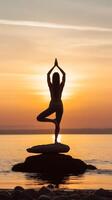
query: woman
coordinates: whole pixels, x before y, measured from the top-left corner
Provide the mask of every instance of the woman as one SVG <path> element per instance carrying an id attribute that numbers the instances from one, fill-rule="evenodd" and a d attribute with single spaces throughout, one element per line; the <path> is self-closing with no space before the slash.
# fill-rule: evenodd
<path id="1" fill-rule="evenodd" d="M 37 116 L 37 120 L 43 122 L 51 122 L 55 124 L 55 143 L 57 143 L 57 139 L 60 129 L 60 123 L 62 118 L 63 110 L 63 104 L 61 99 L 63 88 L 65 84 L 65 73 L 58 65 L 57 59 L 55 59 L 55 63 L 54 65 L 48 73 L 47 76 L 47 80 L 50 92 L 51 98 L 51 100 L 48 108 Z M 54 73 L 52 79 L 52 83 L 51 80 L 50 75 L 53 70 L 56 67 L 61 71 L 62 75 L 62 81 L 60 84 L 60 77 L 58 72 L 56 72 Z M 56 114 L 56 118 L 55 119 L 51 119 L 47 117 L 52 114 L 54 113 Z"/>

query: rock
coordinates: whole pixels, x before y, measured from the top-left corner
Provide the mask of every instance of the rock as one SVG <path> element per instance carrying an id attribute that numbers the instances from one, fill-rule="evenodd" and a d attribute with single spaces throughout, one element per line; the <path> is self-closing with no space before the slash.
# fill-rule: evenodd
<path id="1" fill-rule="evenodd" d="M 107 190 L 105 190 L 101 188 L 102 189 L 97 190 L 95 193 L 95 195 L 106 197 L 108 197 L 112 198 L 112 192 Z"/>
<path id="2" fill-rule="evenodd" d="M 110 198 L 106 197 L 99 196 L 94 194 L 95 195 L 90 195 L 87 197 L 83 198 L 83 200 L 110 200 Z"/>
<path id="3" fill-rule="evenodd" d="M 11 195 L 6 191 L 0 191 L 0 200 L 12 200 Z"/>
<path id="4" fill-rule="evenodd" d="M 24 200 L 32 200 L 32 197 L 28 195 L 24 189 L 25 188 L 23 188 L 20 186 L 16 186 L 13 191 L 12 194 L 12 199 L 15 200 L 21 200 L 19 199 Z"/>
<path id="5" fill-rule="evenodd" d="M 92 170 L 96 170 L 97 168 L 95 166 L 91 165 L 87 165 L 87 169 Z"/>
<path id="6" fill-rule="evenodd" d="M 70 149 L 71 148 L 67 145 L 59 143 L 55 143 L 53 144 L 40 145 L 34 146 L 32 147 L 27 149 L 28 152 L 31 153 L 64 153 L 69 151 Z"/>
<path id="7" fill-rule="evenodd" d="M 83 173 L 84 173 L 87 168 L 87 164 L 81 160 L 79 159 L 75 159 L 68 155 L 60 154 L 41 154 L 39 155 L 27 157 L 24 163 L 17 164 L 13 166 L 12 170 L 14 171 L 27 172 L 38 173 L 55 174 L 55 175 L 60 174 L 72 174 L 77 175 Z"/>
<path id="8" fill-rule="evenodd" d="M 36 191 L 33 189 L 27 189 L 24 191 L 24 195 L 27 197 L 29 198 L 27 199 L 38 199 L 38 195 L 39 196 L 37 191 Z"/>
<path id="9" fill-rule="evenodd" d="M 70 195 L 69 194 L 69 198 L 75 200 L 79 199 L 78 200 L 80 199 L 80 194 L 74 193 Z"/>
<path id="10" fill-rule="evenodd" d="M 18 192 L 19 190 L 19 192 L 23 192 L 24 190 L 24 188 L 20 186 L 17 186 L 13 189 Z"/>
<path id="11" fill-rule="evenodd" d="M 70 200 L 70 198 L 63 195 L 61 196 L 56 197 L 52 200 Z"/>
<path id="12" fill-rule="evenodd" d="M 43 186 L 38 192 L 38 196 L 43 195 L 48 195 L 50 196 L 54 193 L 48 188 Z"/>
<path id="13" fill-rule="evenodd" d="M 88 195 L 88 196 L 83 198 L 83 200 L 102 200 L 100 199 L 99 198 L 97 195 L 91 194 L 92 195 Z"/>
<path id="14" fill-rule="evenodd" d="M 39 196 L 38 200 L 50 200 L 51 198 L 49 196 L 45 195 L 40 195 L 42 196 Z"/>
<path id="15" fill-rule="evenodd" d="M 51 184 L 50 184 L 46 187 L 49 188 L 51 190 L 55 189 L 55 185 Z"/>

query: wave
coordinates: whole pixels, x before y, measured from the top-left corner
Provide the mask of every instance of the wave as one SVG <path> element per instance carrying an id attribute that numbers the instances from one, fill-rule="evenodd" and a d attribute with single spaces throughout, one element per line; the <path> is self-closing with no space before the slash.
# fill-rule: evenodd
<path id="1" fill-rule="evenodd" d="M 11 172 L 11 170 L 0 170 L 1 175 L 2 173 L 6 173 L 6 174 Z"/>
<path id="2" fill-rule="evenodd" d="M 97 168 L 96 173 L 99 174 L 112 175 L 112 170 L 110 169 L 98 169 Z"/>
<path id="3" fill-rule="evenodd" d="M 91 159 L 89 160 L 85 160 L 86 163 L 91 164 L 110 164 L 111 165 L 112 164 L 112 160 L 103 160 L 95 159 Z"/>
<path id="4" fill-rule="evenodd" d="M 112 170 L 110 169 L 97 169 L 93 171 L 89 170 L 87 170 L 87 174 L 96 174 L 103 175 L 107 175 L 111 176 L 112 174 Z"/>

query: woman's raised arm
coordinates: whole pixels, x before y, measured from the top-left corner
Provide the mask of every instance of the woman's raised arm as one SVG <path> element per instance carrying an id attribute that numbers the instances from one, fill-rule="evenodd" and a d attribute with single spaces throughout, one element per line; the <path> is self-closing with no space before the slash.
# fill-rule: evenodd
<path id="1" fill-rule="evenodd" d="M 49 71 L 47 74 L 47 78 L 48 86 L 50 87 L 52 83 L 51 84 L 50 75 L 51 73 L 55 67 L 54 65 Z"/>
<path id="2" fill-rule="evenodd" d="M 58 66 L 57 66 L 59 70 L 60 70 L 63 75 L 65 75 L 65 72 Z"/>
<path id="3" fill-rule="evenodd" d="M 66 75 L 64 71 L 58 66 L 57 65 L 58 68 L 61 72 L 63 76 L 62 75 L 62 79 L 61 86 L 64 87 L 66 78 Z"/>

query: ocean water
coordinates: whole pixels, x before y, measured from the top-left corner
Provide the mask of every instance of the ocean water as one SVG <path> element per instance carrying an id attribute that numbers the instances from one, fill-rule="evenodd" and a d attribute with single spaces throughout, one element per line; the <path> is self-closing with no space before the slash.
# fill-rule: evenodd
<path id="1" fill-rule="evenodd" d="M 95 189 L 99 188 L 112 189 L 112 135 L 104 134 L 97 135 L 95 134 L 68 134 L 64 135 L 64 134 L 59 137 L 60 142 L 70 145 L 70 151 L 67 153 L 75 158 L 79 158 L 83 160 L 89 164 L 95 165 L 98 169 L 94 171 L 89 171 L 79 176 L 71 176 L 67 177 L 64 181 L 59 184 L 59 188 L 74 189 Z M 40 134 L 34 135 L 28 135 L 0 135 L 0 188 L 13 188 L 18 185 L 22 186 L 25 188 L 39 188 L 44 185 L 48 185 L 50 181 L 44 180 L 44 181 L 39 178 L 35 178 L 35 174 L 24 173 L 16 172 L 11 172 L 11 167 L 15 164 L 19 162 L 23 162 L 27 156 L 33 155 L 26 152 L 26 149 L 31 146 L 41 144 L 45 144 L 53 142 L 53 137 L 51 134 L 39 135 Z"/>

